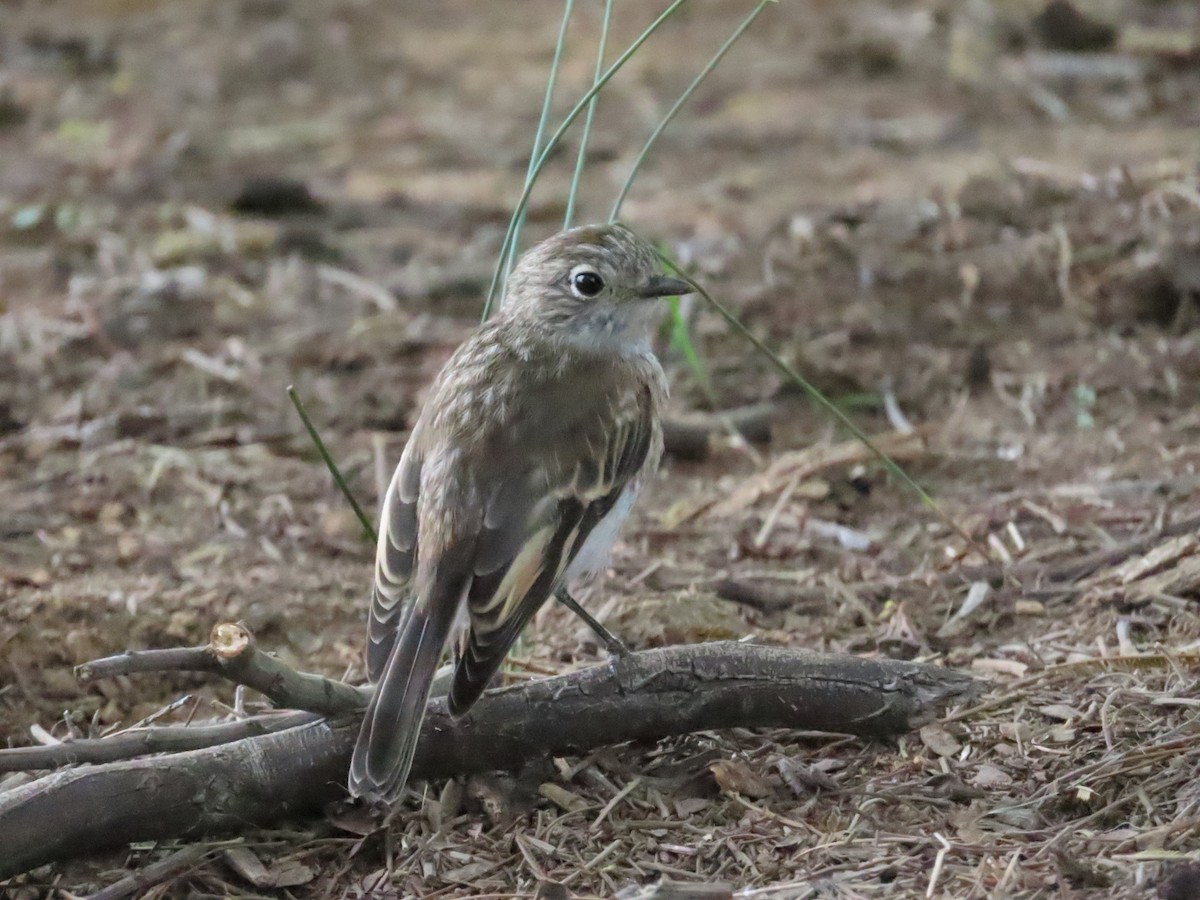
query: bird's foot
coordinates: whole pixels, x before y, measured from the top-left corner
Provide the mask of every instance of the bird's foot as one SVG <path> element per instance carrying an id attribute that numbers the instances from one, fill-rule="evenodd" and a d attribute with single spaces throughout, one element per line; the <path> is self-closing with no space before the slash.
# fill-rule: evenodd
<path id="1" fill-rule="evenodd" d="M 556 599 L 563 605 L 574 613 L 587 625 L 614 658 L 628 656 L 631 652 L 627 646 L 592 616 L 564 589 L 560 589 L 555 594 Z"/>

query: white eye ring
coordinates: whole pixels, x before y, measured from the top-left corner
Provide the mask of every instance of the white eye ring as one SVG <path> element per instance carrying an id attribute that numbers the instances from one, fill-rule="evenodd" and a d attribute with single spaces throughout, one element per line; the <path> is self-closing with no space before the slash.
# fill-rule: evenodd
<path id="1" fill-rule="evenodd" d="M 571 270 L 568 280 L 571 291 L 578 299 L 594 299 L 604 290 L 605 284 L 601 276 L 590 265 L 579 265 Z"/>

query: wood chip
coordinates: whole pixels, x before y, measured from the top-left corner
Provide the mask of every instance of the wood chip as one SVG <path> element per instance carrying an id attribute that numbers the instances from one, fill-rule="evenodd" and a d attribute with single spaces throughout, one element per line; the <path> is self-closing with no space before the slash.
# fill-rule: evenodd
<path id="1" fill-rule="evenodd" d="M 1066 704 L 1059 703 L 1043 706 L 1038 708 L 1039 713 L 1051 718 L 1066 721 L 1077 720 L 1082 718 L 1082 713 L 1078 710 Z"/>
<path id="2" fill-rule="evenodd" d="M 1014 660 L 994 658 L 980 658 L 972 661 L 971 667 L 974 671 L 989 674 L 1006 675 L 1018 678 L 1023 677 L 1029 668 L 1027 664 Z"/>
<path id="3" fill-rule="evenodd" d="M 538 794 L 553 803 L 565 812 L 576 812 L 587 808 L 589 804 L 585 799 L 552 782 L 546 782 L 539 785 Z"/>
<path id="4" fill-rule="evenodd" d="M 972 780 L 975 786 L 984 789 L 1007 787 L 1013 784 L 1013 777 L 997 767 L 989 764 L 982 764 Z"/>
<path id="5" fill-rule="evenodd" d="M 1014 605 L 1014 611 L 1019 616 L 1026 616 L 1043 617 L 1048 613 L 1045 606 L 1041 601 L 1026 599 L 1018 599 Z"/>

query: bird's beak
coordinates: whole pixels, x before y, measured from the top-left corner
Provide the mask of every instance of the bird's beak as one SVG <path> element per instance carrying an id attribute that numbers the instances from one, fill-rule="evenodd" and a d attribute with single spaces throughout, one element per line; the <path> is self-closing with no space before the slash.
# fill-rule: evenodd
<path id="1" fill-rule="evenodd" d="M 690 283 L 682 279 L 663 275 L 658 275 L 649 279 L 638 291 L 638 297 L 648 299 L 686 295 L 692 293 L 693 289 Z"/>

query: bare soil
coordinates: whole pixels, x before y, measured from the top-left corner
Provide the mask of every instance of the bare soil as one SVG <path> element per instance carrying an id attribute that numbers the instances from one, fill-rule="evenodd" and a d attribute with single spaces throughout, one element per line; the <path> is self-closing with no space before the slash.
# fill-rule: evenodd
<path id="1" fill-rule="evenodd" d="M 217 844 L 199 865 L 143 896 L 531 896 L 558 881 L 574 896 L 603 896 L 660 879 L 730 885 L 740 896 L 1197 897 L 1200 820 L 1200 540 L 1189 530 L 1128 554 L 1119 547 L 1200 513 L 1200 167 L 1200 8 L 1185 0 L 1079 2 L 1109 33 L 1039 16 L 1039 2 L 818 1 L 771 6 L 654 150 L 623 217 L 670 249 L 757 332 L 873 434 L 916 427 L 897 455 L 975 546 L 863 453 L 831 450 L 849 440 L 708 310 L 695 308 L 692 333 L 720 407 L 773 399 L 779 410 L 768 447 L 719 438 L 706 461 L 667 460 L 588 606 L 635 647 L 742 635 L 795 646 L 925 659 L 972 671 L 989 683 L 982 704 L 891 745 L 786 732 L 706 734 L 427 789 L 385 833 L 353 834 L 344 820 L 306 820 L 247 834 L 240 856 Z M 188 695 L 163 721 L 224 715 L 236 698 L 202 678 L 136 678 L 79 688 L 70 667 L 125 648 L 200 644 L 217 621 L 244 620 L 264 644 L 301 669 L 358 679 L 372 550 L 304 435 L 283 389 L 294 383 L 361 501 L 372 510 L 432 375 L 476 321 L 508 213 L 519 192 L 561 8 L 548 0 L 477 2 L 62 0 L 0 3 L 0 730 L 10 745 L 125 727 Z M 609 87 L 600 106 L 581 202 L 583 219 L 602 219 L 646 134 L 751 3 L 692 3 Z M 563 610 L 547 609 L 520 643 L 511 679 L 593 663 L 604 654 Z M 160 858 L 170 847 L 139 847 L 14 879 L 6 895 L 74 897 Z M 589 82 L 600 4 L 580 5 L 557 108 Z M 572 160 L 563 153 L 534 198 L 529 237 L 558 228 Z M 713 402 L 684 358 L 663 341 L 679 414 Z M 641 4 L 618 4 L 613 46 L 624 46 L 649 19 Z M 730 582 L 784 600 L 765 610 L 724 599 Z M 1071 564 L 1102 549 L 1114 552 L 1078 578 Z M 979 546 L 1011 571 L 982 573 Z"/>

